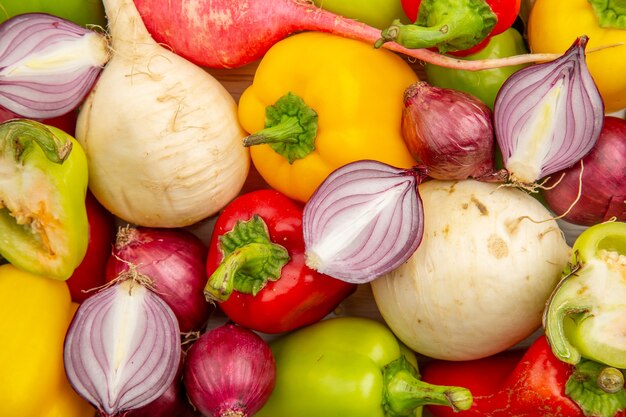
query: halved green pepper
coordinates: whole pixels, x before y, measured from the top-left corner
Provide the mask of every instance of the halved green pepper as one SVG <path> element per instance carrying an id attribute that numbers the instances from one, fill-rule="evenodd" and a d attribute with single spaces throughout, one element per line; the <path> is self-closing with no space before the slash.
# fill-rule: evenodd
<path id="1" fill-rule="evenodd" d="M 544 327 L 553 352 L 562 361 L 575 365 L 584 358 L 620 369 L 626 368 L 626 223 L 616 221 L 598 224 L 588 228 L 574 241 L 571 265 L 567 267 L 563 278 L 549 299 L 544 313 Z"/>
<path id="2" fill-rule="evenodd" d="M 89 232 L 85 201 L 88 181 L 87 161 L 83 150 L 73 137 L 59 129 L 26 119 L 11 119 L 0 124 L 0 255 L 16 267 L 31 273 L 63 280 L 67 279 L 82 260 L 86 252 Z"/>
<path id="3" fill-rule="evenodd" d="M 385 417 L 420 416 L 424 404 L 448 405 L 459 410 L 467 410 L 472 404 L 472 395 L 466 388 L 431 385 L 420 380 L 415 355 L 401 343 L 385 325 L 372 319 L 357 317 L 337 317 L 324 320 L 280 337 L 271 343 L 277 370 L 276 385 L 268 401 L 254 417 Z"/>

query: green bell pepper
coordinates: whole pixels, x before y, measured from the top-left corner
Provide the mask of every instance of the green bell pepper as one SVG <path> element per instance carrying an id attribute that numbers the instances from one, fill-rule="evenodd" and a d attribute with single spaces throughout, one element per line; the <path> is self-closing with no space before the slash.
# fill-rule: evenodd
<path id="1" fill-rule="evenodd" d="M 472 403 L 471 393 L 466 388 L 437 386 L 420 381 L 415 355 L 404 346 L 385 325 L 371 319 L 356 317 L 338 317 L 321 321 L 281 337 L 271 343 L 277 370 L 276 385 L 268 401 L 254 417 L 385 417 L 420 416 L 424 404 L 448 405 L 458 410 L 468 409 Z"/>
<path id="2" fill-rule="evenodd" d="M 102 0 L 57 0 L 53 1 L 49 0 L 2 0 L 0 3 L 0 23 L 14 16 L 25 13 L 34 13 L 32 12 L 46 13 L 61 17 L 83 26 L 95 25 L 102 27 L 106 27 L 106 19 Z"/>
<path id="3" fill-rule="evenodd" d="M 88 182 L 87 160 L 83 150 L 75 139 L 59 129 L 26 119 L 11 119 L 0 124 L 0 256 L 19 269 L 35 274 L 63 280 L 67 279 L 82 260 L 86 252 L 89 238 L 89 229 L 85 202 Z"/>
<path id="4" fill-rule="evenodd" d="M 468 93 L 478 98 L 493 110 L 496 95 L 506 79 L 515 72 L 528 65 L 526 64 L 478 71 L 456 70 L 425 63 L 425 70 L 429 83 L 437 87 L 454 89 Z M 485 48 L 476 53 L 463 57 L 463 59 L 472 60 L 499 58 L 528 53 L 528 50 L 520 33 L 515 28 L 510 28 L 505 31 L 490 38 Z"/>
<path id="5" fill-rule="evenodd" d="M 616 221 L 598 224 L 588 228 L 574 241 L 572 261 L 564 272 L 564 276 L 547 303 L 544 316 L 545 331 L 555 356 L 567 363 L 576 364 L 584 358 L 622 369 L 626 368 L 626 287 L 626 223 Z"/>

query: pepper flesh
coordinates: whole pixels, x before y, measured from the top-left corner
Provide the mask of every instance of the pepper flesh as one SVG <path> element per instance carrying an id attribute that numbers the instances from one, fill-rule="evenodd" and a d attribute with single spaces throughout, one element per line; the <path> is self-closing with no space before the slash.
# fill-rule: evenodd
<path id="1" fill-rule="evenodd" d="M 275 340 L 270 344 L 276 361 L 277 372 L 276 385 L 268 401 L 254 417 L 310 417 L 331 416 L 354 417 L 386 417 L 419 416 L 423 405 L 427 403 L 447 404 L 458 409 L 467 409 L 471 404 L 471 395 L 463 388 L 425 384 L 420 380 L 415 355 L 401 344 L 386 326 L 376 320 L 359 317 L 337 317 L 321 321 Z"/>
<path id="2" fill-rule="evenodd" d="M 356 286 L 317 272 L 306 266 L 305 262 L 302 223 L 302 206 L 278 191 L 265 189 L 251 192 L 241 195 L 226 207 L 217 219 L 209 247 L 207 263 L 208 281 L 204 291 L 208 298 L 219 302 L 220 309 L 234 322 L 260 332 L 274 334 L 289 331 L 319 321 L 356 290 Z"/>
<path id="3" fill-rule="evenodd" d="M 26 119 L 14 119 L 0 123 L 0 255 L 17 267 L 29 272 L 63 280 L 67 279 L 82 260 L 86 252 L 88 243 L 88 223 L 85 203 L 88 177 L 86 155 L 74 138 L 59 129 Z"/>
<path id="4" fill-rule="evenodd" d="M 626 222 L 607 222 L 588 227 L 574 242 L 571 264 L 565 271 L 564 276 L 548 301 L 544 316 L 544 326 L 555 356 L 568 363 L 577 364 L 583 357 L 621 369 L 626 368 Z"/>
<path id="5" fill-rule="evenodd" d="M 95 410 L 73 390 L 66 377 L 63 364 L 63 344 L 65 334 L 77 305 L 71 302 L 69 290 L 65 282 L 34 275 L 8 264 L 0 266 L 0 331 L 3 336 L 0 351 L 0 415 L 15 417 L 94 417 Z"/>
<path id="6" fill-rule="evenodd" d="M 296 200 L 306 202 L 317 187 L 335 169 L 355 160 L 374 159 L 401 168 L 411 168 L 414 162 L 402 138 L 400 127 L 403 91 L 417 80 L 417 76 L 409 64 L 400 57 L 385 50 L 376 50 L 366 43 L 320 32 L 305 32 L 287 38 L 274 45 L 262 59 L 256 71 L 252 85 L 242 93 L 239 103 L 239 119 L 244 129 L 251 135 L 270 127 L 274 134 L 288 137 L 267 139 L 272 145 L 257 141 L 250 149 L 253 162 L 260 175 L 271 187 Z M 301 110 L 306 119 L 299 131 L 288 135 L 275 131 L 283 128 L 274 122 L 294 117 L 277 105 L 278 100 L 289 94 L 299 97 L 314 114 L 307 110 Z M 286 155 L 295 155 L 294 147 L 306 146 L 313 150 L 289 161 Z M 266 114 L 269 110 L 272 122 L 271 126 L 266 123 Z M 300 135 L 308 135 L 313 144 L 301 139 Z M 315 134 L 310 133 L 316 124 Z"/>

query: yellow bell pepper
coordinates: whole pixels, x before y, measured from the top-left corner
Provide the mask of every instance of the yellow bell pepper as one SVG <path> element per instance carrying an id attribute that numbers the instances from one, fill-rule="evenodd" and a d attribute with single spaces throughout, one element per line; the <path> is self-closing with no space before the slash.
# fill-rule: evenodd
<path id="1" fill-rule="evenodd" d="M 599 10 L 612 2 L 597 0 L 536 0 L 530 12 L 528 24 L 528 39 L 530 48 L 533 53 L 564 53 L 580 35 L 587 35 L 589 39 L 586 58 L 589 69 L 604 101 L 606 113 L 611 113 L 626 108 L 626 50 L 626 15 L 624 10 Z M 597 47 L 603 49 L 594 51 Z"/>
<path id="2" fill-rule="evenodd" d="M 274 45 L 261 60 L 255 74 L 253 82 L 243 93 L 239 102 L 239 119 L 244 129 L 252 134 L 245 139 L 246 146 L 251 146 L 251 158 L 258 172 L 271 187 L 296 200 L 306 202 L 317 187 L 334 169 L 356 160 L 375 159 L 397 167 L 408 168 L 416 164 L 401 135 L 401 122 L 404 90 L 419 79 L 410 65 L 399 56 L 386 50 L 376 49 L 366 43 L 320 32 L 304 32 L 287 38 Z"/>
<path id="3" fill-rule="evenodd" d="M 2 338 L 0 342 L 0 416 L 13 417 L 94 417 L 95 409 L 74 391 L 66 377 L 63 361 L 63 346 L 65 334 L 77 305 L 72 303 L 66 282 L 35 275 L 18 269 L 10 264 L 0 265 L 0 334 Z"/>

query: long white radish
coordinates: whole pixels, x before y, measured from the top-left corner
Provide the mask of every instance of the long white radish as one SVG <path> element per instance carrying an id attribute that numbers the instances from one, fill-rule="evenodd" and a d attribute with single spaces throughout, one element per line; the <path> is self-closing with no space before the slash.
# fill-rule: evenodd
<path id="1" fill-rule="evenodd" d="M 149 34 L 132 0 L 104 0 L 112 49 L 112 56 L 80 111 L 76 129 L 76 138 L 86 151 L 89 165 L 89 186 L 92 192 L 107 209 L 124 221 L 137 225 L 155 227 L 181 227 L 190 225 L 215 214 L 240 192 L 249 170 L 249 154 L 241 142 L 245 134 L 237 119 L 236 103 L 225 87 L 203 69 L 158 44 Z"/>

